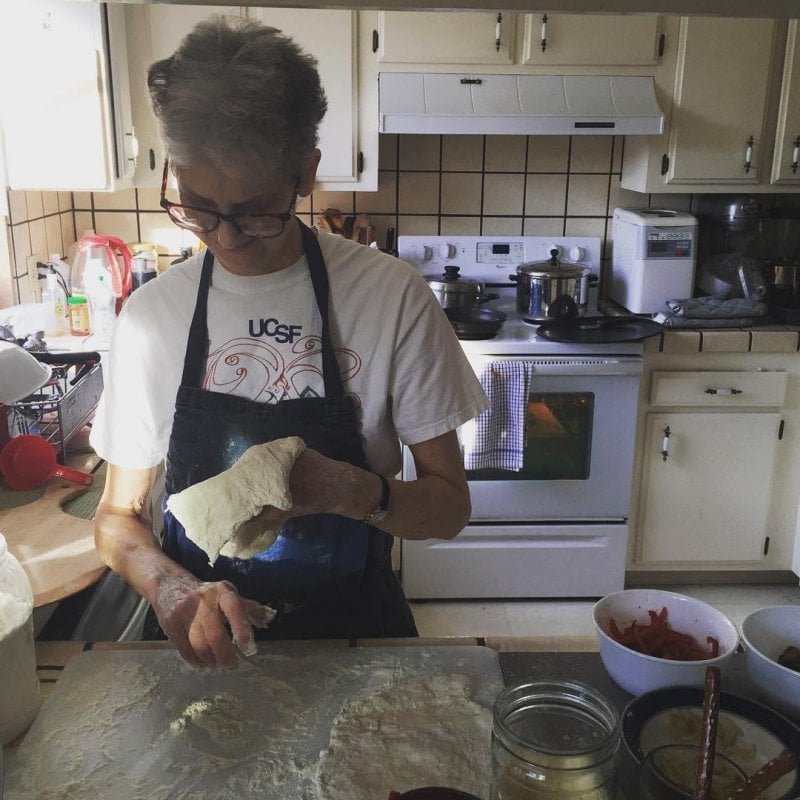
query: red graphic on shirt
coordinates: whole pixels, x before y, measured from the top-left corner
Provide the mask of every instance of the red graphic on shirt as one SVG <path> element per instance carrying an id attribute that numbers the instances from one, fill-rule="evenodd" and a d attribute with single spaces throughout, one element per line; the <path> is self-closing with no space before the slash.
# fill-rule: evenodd
<path id="1" fill-rule="evenodd" d="M 276 402 L 293 398 L 322 396 L 324 392 L 321 361 L 321 339 L 317 336 L 305 336 L 293 343 L 290 348 L 280 349 L 266 342 L 243 337 L 230 340 L 209 354 L 203 386 L 206 390 L 239 396 L 259 402 Z M 334 348 L 342 379 L 345 384 L 360 372 L 363 364 L 361 357 L 354 351 L 346 348 Z M 361 405 L 358 395 L 353 395 L 357 408 Z"/>

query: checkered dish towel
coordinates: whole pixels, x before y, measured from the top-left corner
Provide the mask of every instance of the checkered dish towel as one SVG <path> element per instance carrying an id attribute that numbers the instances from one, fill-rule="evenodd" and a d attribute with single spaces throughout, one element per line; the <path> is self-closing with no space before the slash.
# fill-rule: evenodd
<path id="1" fill-rule="evenodd" d="M 475 419 L 470 431 L 463 437 L 465 469 L 469 470 L 488 469 L 500 469 L 519 472 L 523 465 L 527 405 L 533 368 L 530 362 L 510 361 L 492 361 L 485 364 L 480 375 L 480 382 L 490 401 L 490 407 Z"/>

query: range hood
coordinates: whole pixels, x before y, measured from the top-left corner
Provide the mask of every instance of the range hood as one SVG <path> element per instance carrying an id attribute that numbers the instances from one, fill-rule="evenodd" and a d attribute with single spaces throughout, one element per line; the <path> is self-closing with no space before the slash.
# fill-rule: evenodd
<path id="1" fill-rule="evenodd" d="M 440 134 L 533 134 L 638 135 L 663 133 L 664 116 L 655 99 L 654 78 L 641 76 L 529 75 L 497 74 L 475 75 L 431 73 L 379 72 L 379 131 L 385 133 Z"/>

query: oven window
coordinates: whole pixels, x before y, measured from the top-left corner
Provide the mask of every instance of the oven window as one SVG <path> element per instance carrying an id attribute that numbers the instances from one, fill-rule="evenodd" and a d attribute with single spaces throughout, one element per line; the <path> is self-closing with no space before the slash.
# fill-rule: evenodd
<path id="1" fill-rule="evenodd" d="M 519 472 L 495 469 L 467 470 L 467 476 L 469 481 L 492 480 L 583 480 L 589 479 L 590 469 L 594 392 L 565 392 L 561 393 L 532 393 L 528 399 L 525 432 L 523 467 Z"/>

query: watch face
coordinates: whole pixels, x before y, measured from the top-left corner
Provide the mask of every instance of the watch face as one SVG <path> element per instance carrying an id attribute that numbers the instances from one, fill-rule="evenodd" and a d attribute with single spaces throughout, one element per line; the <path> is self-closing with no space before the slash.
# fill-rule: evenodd
<path id="1" fill-rule="evenodd" d="M 384 520 L 388 516 L 388 511 L 383 509 L 379 509 L 369 514 L 365 522 L 369 525 L 376 525 Z"/>

